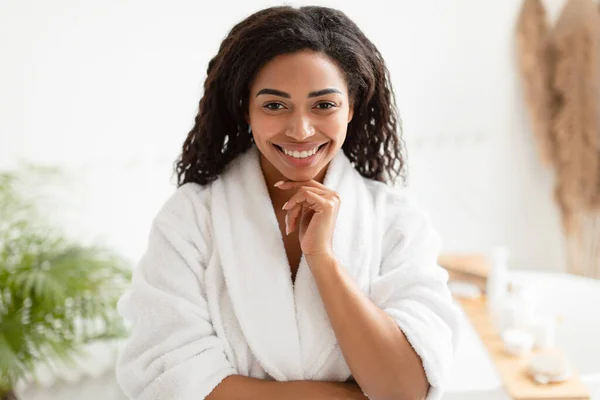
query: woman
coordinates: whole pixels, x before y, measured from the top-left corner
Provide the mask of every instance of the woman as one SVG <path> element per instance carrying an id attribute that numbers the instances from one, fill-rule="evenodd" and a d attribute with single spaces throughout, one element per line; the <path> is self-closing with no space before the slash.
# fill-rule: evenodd
<path id="1" fill-rule="evenodd" d="M 320 7 L 274 7 L 257 12 L 235 26 L 224 40 L 217 54 L 210 62 L 195 124 L 184 144 L 177 166 L 179 186 L 154 219 L 147 250 L 135 271 L 131 291 L 119 302 L 122 315 L 133 323 L 133 332 L 118 362 L 117 377 L 130 399 L 365 399 L 439 399 L 456 341 L 457 315 L 446 284 L 448 276 L 436 263 L 440 240 L 425 214 L 404 194 L 387 186 L 405 170 L 390 77 L 379 52 L 352 21 L 339 11 Z"/>

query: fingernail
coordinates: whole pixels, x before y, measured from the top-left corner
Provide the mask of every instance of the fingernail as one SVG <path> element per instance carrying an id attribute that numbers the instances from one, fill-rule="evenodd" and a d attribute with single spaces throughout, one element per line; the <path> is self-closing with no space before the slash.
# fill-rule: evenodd
<path id="1" fill-rule="evenodd" d="M 289 235 L 288 217 L 287 213 L 285 217 L 286 232 L 286 236 Z"/>
<path id="2" fill-rule="evenodd" d="M 279 181 L 273 185 L 276 187 L 277 187 L 281 186 L 284 182 L 285 181 Z"/>
<path id="3" fill-rule="evenodd" d="M 285 210 L 286 206 L 287 206 L 288 202 L 287 202 L 283 205 L 282 210 Z"/>

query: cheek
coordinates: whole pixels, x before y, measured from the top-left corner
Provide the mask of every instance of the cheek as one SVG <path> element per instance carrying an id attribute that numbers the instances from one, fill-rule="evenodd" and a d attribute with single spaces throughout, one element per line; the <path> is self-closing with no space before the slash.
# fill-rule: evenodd
<path id="1" fill-rule="evenodd" d="M 258 112 L 256 113 L 250 113 L 250 124 L 252 128 L 255 139 L 261 140 L 265 140 L 277 135 L 282 132 L 285 128 L 285 122 L 283 118 Z"/>
<path id="2" fill-rule="evenodd" d="M 319 130 L 324 134 L 333 139 L 337 139 L 338 140 L 345 137 L 347 129 L 347 118 L 340 113 L 338 115 L 332 116 L 322 120 L 318 127 Z"/>

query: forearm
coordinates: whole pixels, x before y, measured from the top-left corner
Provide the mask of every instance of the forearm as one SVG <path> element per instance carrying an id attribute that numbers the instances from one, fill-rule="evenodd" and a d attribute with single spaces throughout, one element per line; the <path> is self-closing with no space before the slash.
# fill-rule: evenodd
<path id="1" fill-rule="evenodd" d="M 280 382 L 253 378 L 237 375 L 233 375 L 224 379 L 205 399 L 210 400 L 304 400 L 308 399 L 317 400 L 365 400 L 366 398 L 362 393 L 358 385 L 350 383 L 311 381 L 300 381 Z"/>
<path id="2" fill-rule="evenodd" d="M 311 269 L 340 348 L 355 380 L 369 397 L 374 400 L 399 399 L 420 399 L 426 396 L 429 385 L 420 359 L 394 320 L 386 313 L 374 304 L 360 289 L 353 280 L 333 258 L 312 259 Z"/>

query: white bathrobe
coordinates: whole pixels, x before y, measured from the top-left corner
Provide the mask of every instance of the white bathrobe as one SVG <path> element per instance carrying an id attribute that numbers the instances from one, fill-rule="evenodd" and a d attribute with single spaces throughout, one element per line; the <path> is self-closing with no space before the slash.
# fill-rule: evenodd
<path id="1" fill-rule="evenodd" d="M 139 400 L 202 400 L 226 377 L 233 374 L 280 381 L 299 380 L 346 381 L 351 375 L 329 321 L 313 277 L 305 259 L 301 260 L 294 284 L 275 214 L 259 164 L 258 151 L 255 146 L 234 160 L 217 180 L 205 186 L 189 183 L 178 188 L 153 220 L 147 249 L 134 272 L 132 286 L 119 303 L 119 311 L 134 327 L 117 364 L 117 379 L 127 396 Z M 368 297 L 395 320 L 421 359 L 430 385 L 428 399 L 440 399 L 445 377 L 449 371 L 457 338 L 457 311 L 447 287 L 447 274 L 437 263 L 440 240 L 425 213 L 401 191 L 362 177 L 341 150 L 329 165 L 324 184 L 340 194 L 341 203 L 333 238 L 333 248 L 339 261 Z"/>

